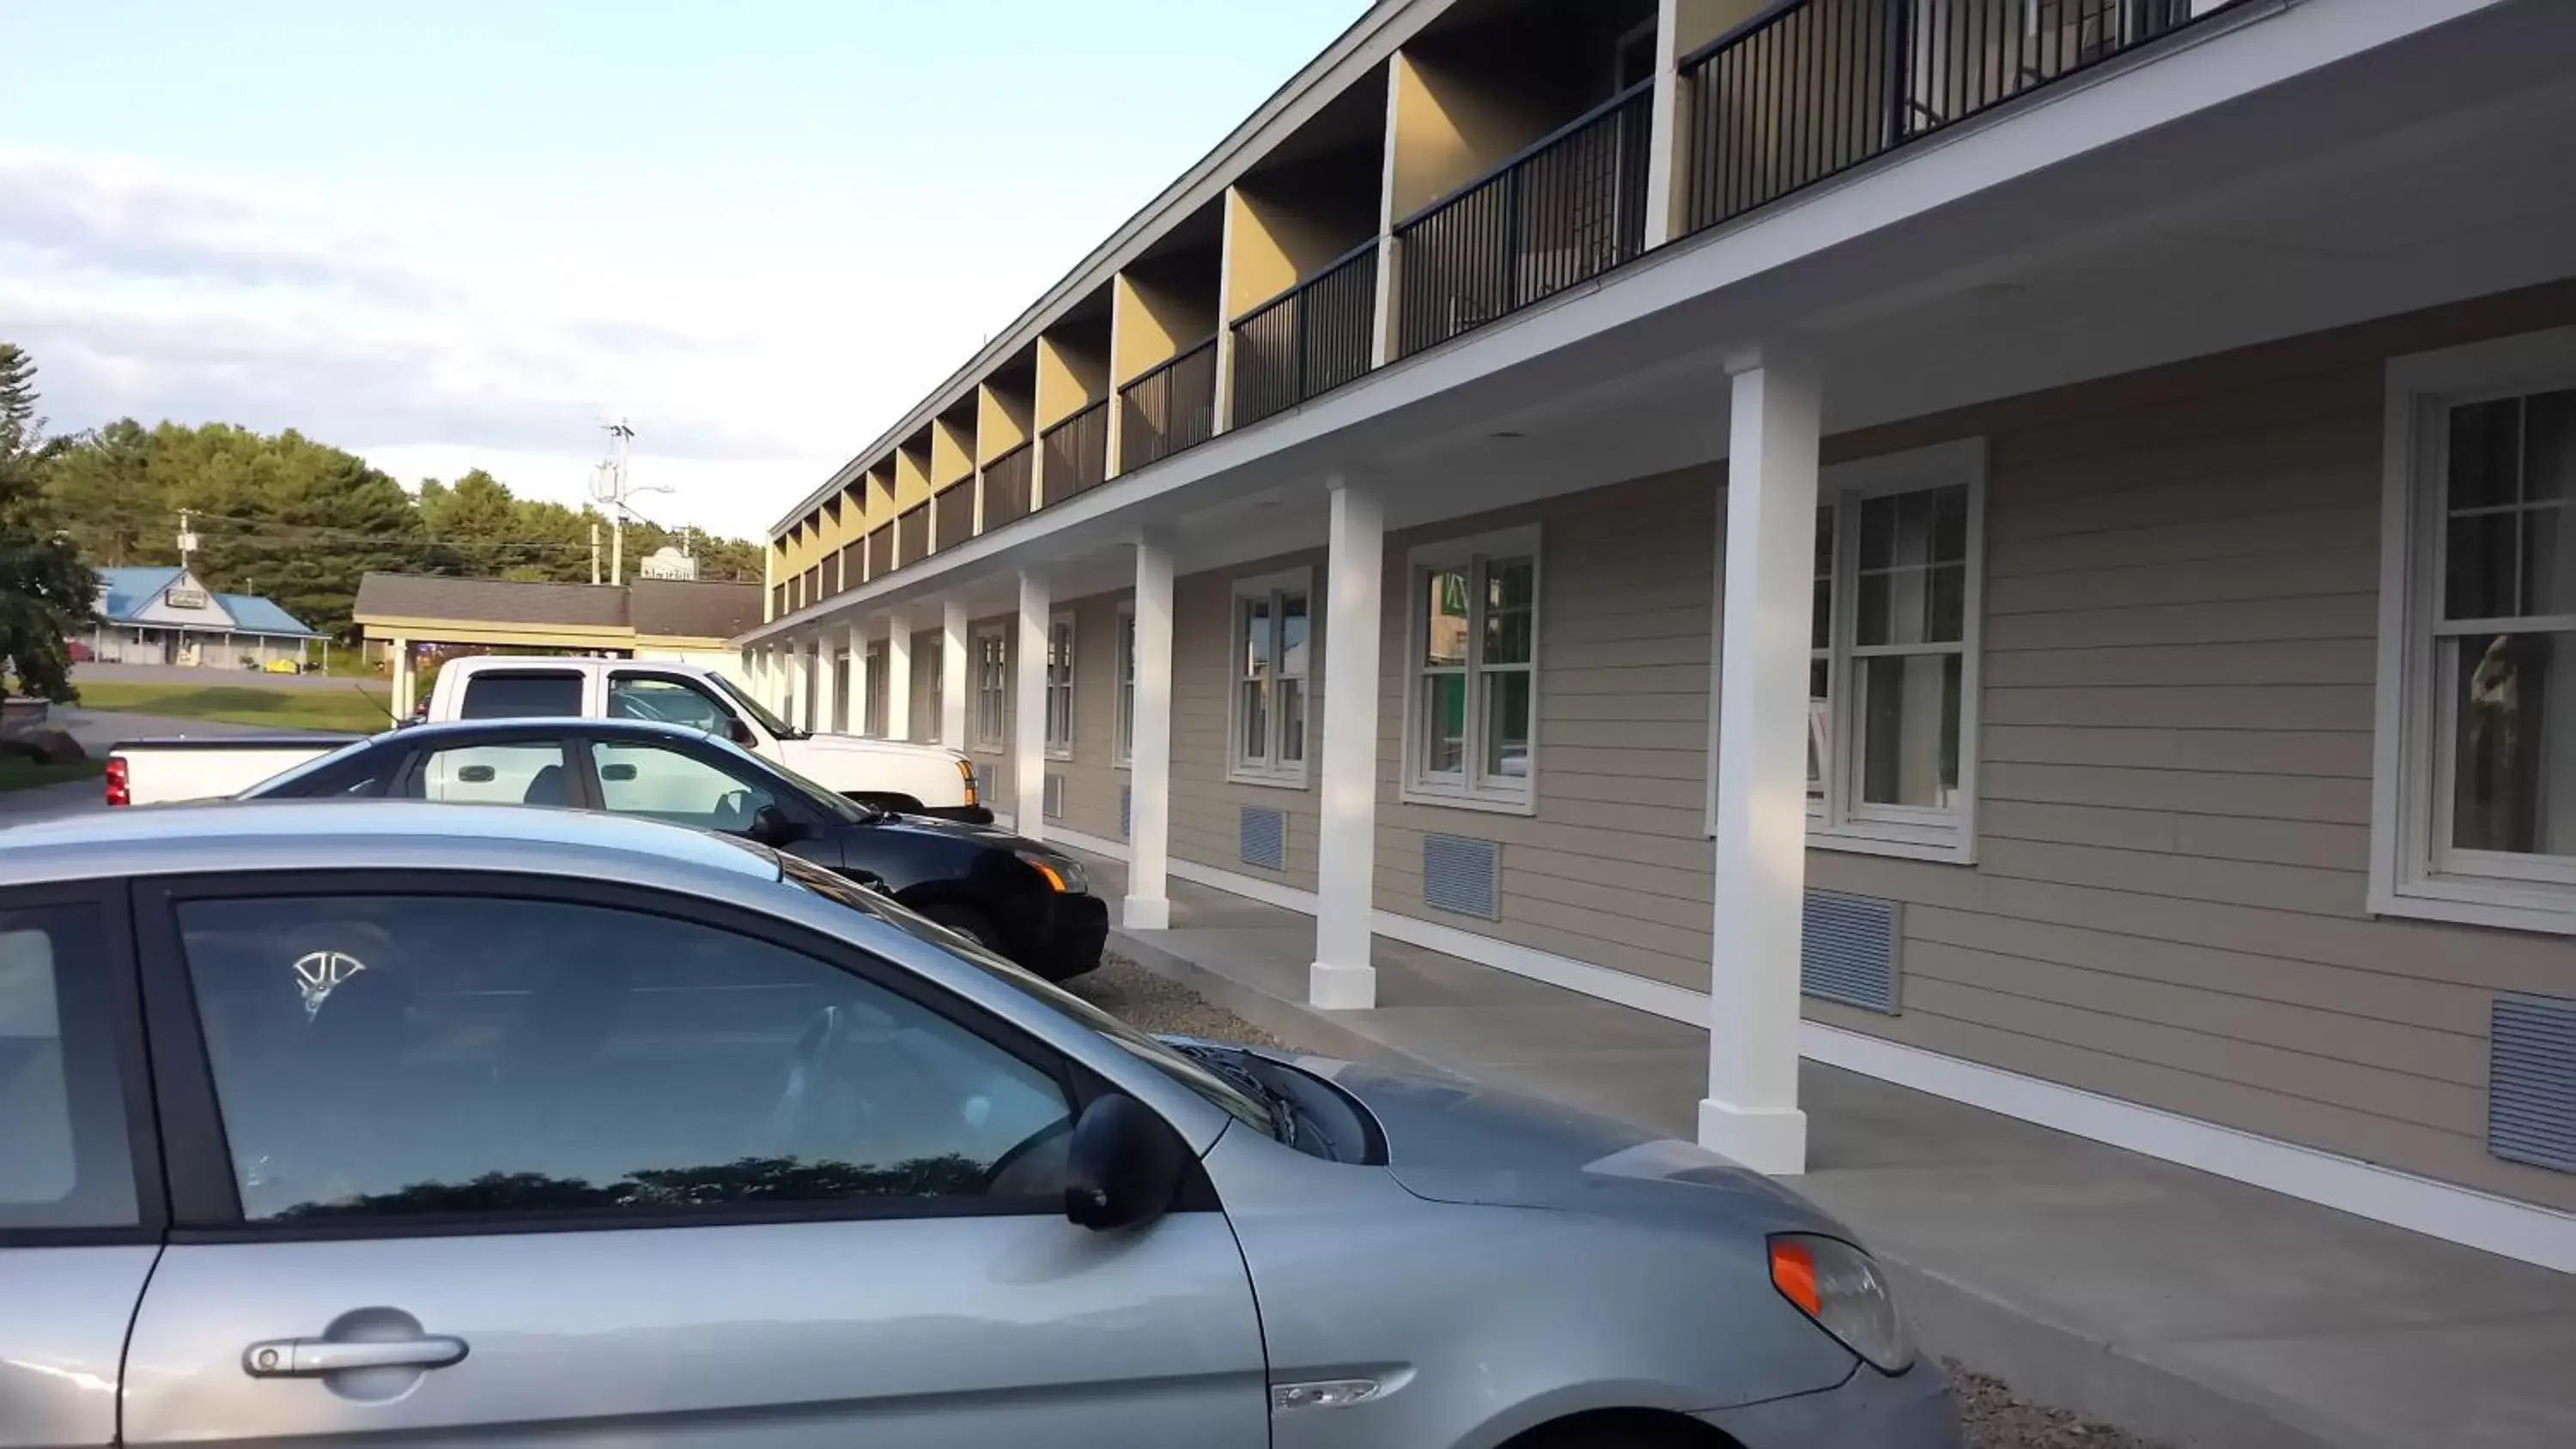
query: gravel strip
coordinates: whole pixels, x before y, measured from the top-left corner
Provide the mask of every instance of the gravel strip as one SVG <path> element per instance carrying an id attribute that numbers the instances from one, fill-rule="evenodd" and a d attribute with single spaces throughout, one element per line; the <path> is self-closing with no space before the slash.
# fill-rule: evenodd
<path id="1" fill-rule="evenodd" d="M 1184 1035 L 1270 1047 L 1283 1045 L 1275 1036 L 1208 1002 L 1186 986 L 1154 974 L 1114 952 L 1105 955 L 1101 966 L 1064 984 L 1067 988 L 1142 1030 L 1159 1034 Z"/>
<path id="2" fill-rule="evenodd" d="M 2160 1449 L 2157 1445 L 2109 1425 L 2091 1421 L 2069 1411 L 2031 1404 L 2015 1395 L 2002 1381 L 1966 1369 L 1955 1359 L 1944 1361 L 1959 1399 L 1967 1449 Z"/>
<path id="3" fill-rule="evenodd" d="M 2113 1427 L 2019 1399 L 2002 1381 L 1968 1370 L 1955 1360 L 1944 1360 L 1960 1401 L 1966 1449 L 2158 1449 L 2155 1445 Z M 1282 1045 L 1277 1038 L 1226 1010 L 1213 1006 L 1187 987 L 1145 970 L 1134 962 L 1111 953 L 1097 970 L 1067 983 L 1068 988 L 1141 1029 L 1157 1033 L 1187 1035 L 1268 1046 Z"/>

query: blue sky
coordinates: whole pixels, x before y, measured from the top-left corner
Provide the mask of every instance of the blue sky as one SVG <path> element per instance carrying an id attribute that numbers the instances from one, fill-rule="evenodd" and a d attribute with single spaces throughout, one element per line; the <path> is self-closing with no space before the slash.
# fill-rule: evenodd
<path id="1" fill-rule="evenodd" d="M 299 428 L 363 454 L 409 483 L 485 465 L 525 494 L 577 499 L 606 419 L 624 413 L 639 429 L 636 481 L 676 490 L 638 503 L 657 519 L 754 535 L 945 376 L 1363 12 L 1367 0 L 875 0 L 697 3 L 121 3 L 117 0 L 0 0 L 0 335 L 34 351 L 57 432 L 127 416 Z"/>

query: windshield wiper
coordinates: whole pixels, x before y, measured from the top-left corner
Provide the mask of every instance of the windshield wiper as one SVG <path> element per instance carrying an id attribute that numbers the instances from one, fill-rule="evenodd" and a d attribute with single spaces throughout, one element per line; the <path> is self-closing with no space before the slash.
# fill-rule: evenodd
<path id="1" fill-rule="evenodd" d="M 1258 1099 L 1269 1109 L 1276 1128 L 1275 1135 L 1285 1145 L 1296 1146 L 1298 1134 L 1297 1114 L 1299 1109 L 1297 1101 L 1240 1064 L 1206 1048 L 1173 1043 L 1174 1048 Z"/>

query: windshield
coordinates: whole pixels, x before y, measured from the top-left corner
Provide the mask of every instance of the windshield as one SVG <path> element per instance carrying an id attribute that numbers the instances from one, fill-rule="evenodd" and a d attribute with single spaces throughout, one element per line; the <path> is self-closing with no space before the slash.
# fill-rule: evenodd
<path id="1" fill-rule="evenodd" d="M 780 854 L 781 877 L 834 901 L 865 912 L 980 969 L 999 982 L 1021 992 L 1107 1038 L 1112 1043 L 1267 1136 L 1280 1137 L 1279 1123 L 1270 1107 L 1201 1065 L 1093 1004 L 994 955 L 888 898 L 796 857 Z"/>
<path id="2" fill-rule="evenodd" d="M 784 739 L 811 738 L 810 732 L 793 727 L 771 712 L 718 671 L 709 670 L 706 675 L 734 704 L 752 717 L 774 736 Z"/>

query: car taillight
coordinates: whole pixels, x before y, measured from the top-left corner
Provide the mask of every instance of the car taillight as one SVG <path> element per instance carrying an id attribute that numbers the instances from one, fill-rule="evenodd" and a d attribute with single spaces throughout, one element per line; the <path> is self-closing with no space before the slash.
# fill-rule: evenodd
<path id="1" fill-rule="evenodd" d="M 981 805 L 975 770 L 970 761 L 961 759 L 956 762 L 963 780 L 964 801 L 967 806 L 972 807 Z"/>
<path id="2" fill-rule="evenodd" d="M 111 756 L 105 766 L 105 794 L 106 804 L 111 807 L 123 807 L 131 804 L 127 761 L 122 756 Z"/>

